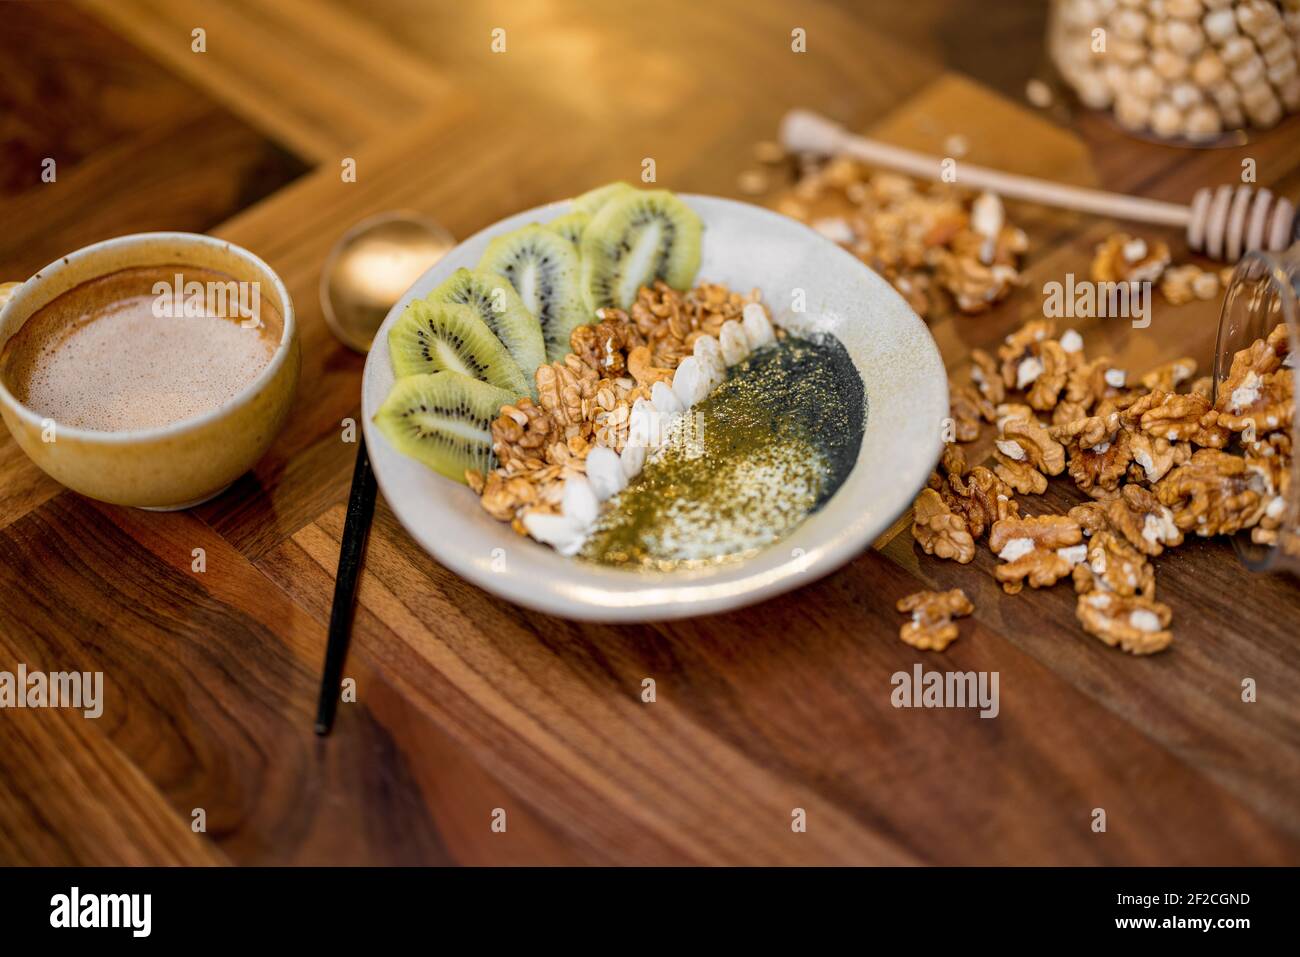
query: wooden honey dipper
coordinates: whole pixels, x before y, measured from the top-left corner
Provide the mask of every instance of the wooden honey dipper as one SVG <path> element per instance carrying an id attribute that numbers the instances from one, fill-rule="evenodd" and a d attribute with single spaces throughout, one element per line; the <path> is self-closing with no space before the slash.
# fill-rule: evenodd
<path id="1" fill-rule="evenodd" d="M 1248 250 L 1281 251 L 1300 238 L 1300 223 L 1295 204 L 1264 189 L 1246 185 L 1199 188 L 1190 206 L 1067 185 L 962 163 L 960 175 L 961 184 L 1021 200 L 1115 218 L 1185 228 L 1189 247 L 1217 260 L 1235 262 Z M 941 159 L 850 133 L 838 124 L 811 111 L 798 109 L 788 112 L 781 122 L 780 139 L 787 152 L 850 156 L 869 164 L 935 182 L 942 179 Z"/>

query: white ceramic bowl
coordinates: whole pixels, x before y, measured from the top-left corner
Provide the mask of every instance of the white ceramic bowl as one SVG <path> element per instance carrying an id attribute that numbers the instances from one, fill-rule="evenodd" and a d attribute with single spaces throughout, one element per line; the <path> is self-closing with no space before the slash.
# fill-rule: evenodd
<path id="1" fill-rule="evenodd" d="M 532 222 L 546 222 L 569 210 L 568 201 L 536 208 L 502 220 L 465 241 L 422 276 L 393 308 L 377 336 L 365 366 L 362 406 L 365 436 L 378 483 L 397 518 L 421 546 L 440 563 L 488 591 L 520 605 L 568 618 L 605 621 L 646 621 L 714 613 L 750 604 L 811 582 L 857 556 L 908 507 L 942 451 L 942 421 L 949 413 L 946 375 L 938 350 L 924 323 L 887 282 L 847 252 L 799 222 L 762 208 L 719 198 L 682 195 L 705 223 L 700 280 L 722 282 L 741 292 L 757 286 L 777 321 L 791 328 L 820 328 L 835 334 L 847 348 L 865 385 L 868 403 L 865 431 L 857 465 L 832 499 L 785 538 L 745 561 L 706 569 L 658 573 L 604 567 L 561 556 L 548 547 L 522 537 L 481 510 L 472 491 L 397 453 L 372 422 L 394 381 L 387 342 L 388 330 L 410 300 L 425 296 L 459 267 L 474 267 L 491 238 Z M 807 309 L 797 316 L 792 310 L 797 290 L 802 290 Z"/>

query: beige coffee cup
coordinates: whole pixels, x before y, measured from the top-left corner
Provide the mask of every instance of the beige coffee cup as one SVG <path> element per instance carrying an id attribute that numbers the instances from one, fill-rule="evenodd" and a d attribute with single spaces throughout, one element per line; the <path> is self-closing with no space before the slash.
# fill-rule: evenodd
<path id="1" fill-rule="evenodd" d="M 87 246 L 43 268 L 24 283 L 0 286 L 0 349 L 43 306 L 82 283 L 128 268 L 173 265 L 216 270 L 244 282 L 256 282 L 282 316 L 281 336 L 268 364 L 233 398 L 198 415 L 157 428 L 108 432 L 66 427 L 50 421 L 17 400 L 0 373 L 0 415 L 19 446 L 44 471 L 66 487 L 92 498 L 115 504 L 166 510 L 191 507 L 220 493 L 263 456 L 284 424 L 295 394 L 301 363 L 299 340 L 292 303 L 282 280 L 263 260 L 232 243 L 200 234 L 162 232 L 128 235 Z"/>

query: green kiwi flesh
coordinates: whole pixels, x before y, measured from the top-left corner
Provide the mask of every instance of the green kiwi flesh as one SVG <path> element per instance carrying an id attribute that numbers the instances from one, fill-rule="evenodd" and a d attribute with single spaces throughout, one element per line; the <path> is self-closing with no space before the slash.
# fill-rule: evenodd
<path id="1" fill-rule="evenodd" d="M 588 191 L 575 198 L 572 202 L 574 210 L 590 215 L 594 215 L 611 199 L 617 196 L 638 191 L 634 187 L 624 181 L 615 181 Z"/>
<path id="2" fill-rule="evenodd" d="M 501 275 L 509 281 L 530 313 L 541 325 L 548 361 L 561 361 L 570 350 L 570 335 L 573 329 L 590 321 L 581 290 L 581 265 L 577 248 L 558 233 L 534 223 L 497 237 L 488 245 L 478 269 Z"/>
<path id="3" fill-rule="evenodd" d="M 410 303 L 390 329 L 388 339 L 393 370 L 396 378 L 442 371 L 456 372 L 506 390 L 515 398 L 529 394 L 529 384 L 521 369 L 501 342 L 470 307 L 463 305 L 416 300 Z"/>
<path id="4" fill-rule="evenodd" d="M 678 290 L 690 287 L 699 268 L 703 226 L 699 216 L 683 202 L 666 190 L 643 191 L 631 190 L 613 196 L 595 214 L 584 232 L 581 247 L 583 293 L 590 311 L 606 307 L 629 308 L 640 287 L 661 280 Z"/>
<path id="5" fill-rule="evenodd" d="M 484 270 L 461 268 L 427 296 L 428 301 L 459 304 L 469 306 L 505 347 L 516 362 L 529 383 L 533 382 L 536 368 L 546 360 L 546 347 L 539 321 L 530 314 L 507 278 Z"/>
<path id="6" fill-rule="evenodd" d="M 424 464 L 448 478 L 464 483 L 466 469 L 474 469 L 486 474 L 493 464 L 491 425 L 502 406 L 514 400 L 512 393 L 456 372 L 442 371 L 399 378 L 373 420 L 397 451 Z"/>
<path id="7" fill-rule="evenodd" d="M 590 214 L 577 210 L 560 216 L 546 224 L 547 228 L 557 233 L 578 247 L 583 233 L 591 218 Z"/>

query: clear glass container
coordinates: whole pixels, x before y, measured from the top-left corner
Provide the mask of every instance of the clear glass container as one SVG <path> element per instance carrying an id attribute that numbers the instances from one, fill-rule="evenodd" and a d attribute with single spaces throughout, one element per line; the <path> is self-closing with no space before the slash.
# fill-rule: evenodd
<path id="1" fill-rule="evenodd" d="M 1282 5 L 1256 0 L 1219 0 L 1210 4 L 1195 0 L 1052 0 L 1047 29 L 1047 52 L 1058 74 L 1084 107 L 1107 112 L 1120 127 L 1134 136 L 1188 146 L 1223 146 L 1245 143 L 1255 131 L 1271 128 L 1300 109 L 1300 84 L 1295 67 L 1300 58 L 1300 8 L 1291 0 Z"/>
<path id="2" fill-rule="evenodd" d="M 1300 293 L 1300 241 L 1281 253 L 1250 252 L 1243 258 L 1235 271 L 1226 295 L 1219 323 L 1214 364 L 1215 400 L 1223 382 L 1227 377 L 1235 354 L 1267 335 L 1281 321 L 1288 329 L 1291 357 L 1300 356 L 1300 322 L 1297 317 L 1297 298 Z M 1254 571 L 1287 571 L 1300 577 L 1300 466 L 1293 453 L 1290 465 L 1290 484 L 1284 495 L 1284 509 L 1275 546 L 1253 544 L 1248 530 L 1234 536 L 1233 543 L 1244 564 Z M 1300 446 L 1300 417 L 1291 424 L 1292 451 Z M 1290 371 L 1300 393 L 1300 369 L 1293 364 Z"/>

